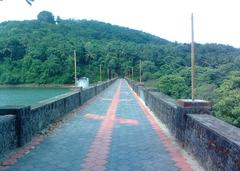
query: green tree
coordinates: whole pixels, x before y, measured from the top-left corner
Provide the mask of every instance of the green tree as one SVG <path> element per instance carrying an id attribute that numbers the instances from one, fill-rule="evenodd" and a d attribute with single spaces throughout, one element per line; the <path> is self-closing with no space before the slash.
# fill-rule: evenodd
<path id="1" fill-rule="evenodd" d="M 160 77 L 160 78 L 158 82 L 158 87 L 159 91 L 160 91 L 170 96 L 178 99 L 181 98 L 188 98 L 190 93 L 190 90 L 186 84 L 186 82 L 184 78 L 180 76 L 176 75 L 167 75 Z"/>
<path id="2" fill-rule="evenodd" d="M 157 71 L 157 69 L 154 63 L 155 62 L 149 61 L 143 61 L 142 64 L 142 69 L 143 73 L 146 72 L 153 73 Z"/>
<path id="3" fill-rule="evenodd" d="M 26 51 L 26 49 L 24 45 L 18 40 L 14 38 L 9 40 L 6 43 L 5 47 L 1 50 L 3 58 L 5 57 L 6 58 L 10 58 L 14 60 L 21 59 L 25 55 Z"/>
<path id="4" fill-rule="evenodd" d="M 144 81 L 151 80 L 153 77 L 152 73 L 148 72 L 143 72 L 142 77 L 142 81 Z"/>
<path id="5" fill-rule="evenodd" d="M 51 12 L 47 11 L 41 11 L 38 15 L 37 17 L 38 21 L 43 22 L 52 23 L 50 24 L 55 24 L 54 16 Z"/>
<path id="6" fill-rule="evenodd" d="M 214 112 L 215 116 L 216 116 L 236 126 L 240 127 L 240 79 L 239 75 L 238 77 L 233 76 L 231 79 L 225 80 L 223 84 L 216 90 L 217 96 L 214 102 L 213 109 L 214 107 Z"/>

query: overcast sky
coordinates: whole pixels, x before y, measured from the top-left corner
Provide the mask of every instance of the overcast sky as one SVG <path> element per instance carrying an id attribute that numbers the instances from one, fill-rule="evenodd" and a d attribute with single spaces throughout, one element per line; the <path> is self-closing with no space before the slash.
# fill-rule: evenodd
<path id="1" fill-rule="evenodd" d="M 92 19 L 106 22 L 139 30 L 153 34 L 171 41 L 175 41 L 183 43 L 189 43 L 191 39 L 191 27 L 190 23 L 191 13 L 194 12 L 195 26 L 195 41 L 199 43 L 217 43 L 228 44 L 236 47 L 240 47 L 240 0 L 36 0 L 31 7 L 23 0 L 0 0 L 0 22 L 10 20 L 36 19 L 38 13 L 43 10 L 51 11 L 55 16 L 59 16 L 64 19 L 72 18 L 73 19 Z"/>

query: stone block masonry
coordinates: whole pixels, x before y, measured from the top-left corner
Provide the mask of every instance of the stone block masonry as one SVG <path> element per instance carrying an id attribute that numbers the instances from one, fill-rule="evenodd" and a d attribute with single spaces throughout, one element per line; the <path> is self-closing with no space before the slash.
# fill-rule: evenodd
<path id="1" fill-rule="evenodd" d="M 127 80 L 129 84 L 132 88 L 145 103 L 153 112 L 157 117 L 162 122 L 166 125 L 172 134 L 185 149 L 189 152 L 193 154 L 198 162 L 207 170 L 216 171 L 240 171 L 240 129 L 222 121 L 211 115 L 212 111 L 211 107 L 206 103 L 200 103 L 192 105 L 181 100 L 177 101 L 159 92 L 149 89 L 145 88 L 143 85 L 139 85 L 131 80 Z"/>
<path id="2" fill-rule="evenodd" d="M 201 162 L 203 166 L 209 170 L 234 171 L 240 171 L 240 129 L 221 121 L 210 115 L 188 114 L 187 119 L 185 135 L 185 147 L 195 156 L 197 160 Z"/>
<path id="3" fill-rule="evenodd" d="M 83 104 L 87 101 L 95 96 L 112 84 L 116 79 L 112 79 L 102 83 L 94 85 L 88 88 L 79 91 L 73 92 L 58 96 L 52 98 L 41 102 L 33 106 L 8 106 L 0 107 L 0 157 L 5 155 L 9 152 L 17 147 L 20 147 L 31 141 L 34 136 L 38 133 L 44 129 L 50 124 L 57 120 L 66 114 L 77 108 Z"/>
<path id="4" fill-rule="evenodd" d="M 17 146 L 17 141 L 16 126 L 15 128 L 16 122 L 16 117 L 13 115 L 8 115 L 0 117 L 0 152 L 0 158 L 2 158 L 4 154 L 16 148 Z"/>

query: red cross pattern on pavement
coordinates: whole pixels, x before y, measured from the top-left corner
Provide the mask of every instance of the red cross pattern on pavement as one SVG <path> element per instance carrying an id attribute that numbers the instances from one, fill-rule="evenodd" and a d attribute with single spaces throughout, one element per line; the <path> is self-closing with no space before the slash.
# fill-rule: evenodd
<path id="1" fill-rule="evenodd" d="M 81 171 L 104 171 L 106 168 L 107 161 L 110 148 L 114 123 L 118 123 L 132 125 L 138 125 L 138 121 L 136 120 L 121 118 L 117 118 L 116 115 L 117 107 L 119 103 L 120 99 L 120 93 L 121 81 L 120 83 L 113 98 L 109 108 L 105 116 L 96 115 L 94 114 L 86 114 L 85 117 L 91 119 L 101 120 L 103 121 L 92 144 L 91 145 L 82 166 L 81 167 Z"/>
<path id="2" fill-rule="evenodd" d="M 138 121 L 136 120 L 131 119 L 119 118 L 114 117 L 108 118 L 108 116 L 102 116 L 94 114 L 86 114 L 85 117 L 90 119 L 101 120 L 110 120 L 112 122 L 116 122 L 122 124 L 134 125 L 138 125 Z"/>

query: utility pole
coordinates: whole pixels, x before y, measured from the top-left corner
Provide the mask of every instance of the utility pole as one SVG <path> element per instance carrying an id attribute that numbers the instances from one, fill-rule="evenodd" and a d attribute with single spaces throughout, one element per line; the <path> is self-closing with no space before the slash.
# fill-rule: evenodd
<path id="1" fill-rule="evenodd" d="M 102 67 L 101 69 L 102 65 L 100 63 L 100 69 L 99 67 L 100 71 L 99 73 L 100 81 L 102 81 Z"/>
<path id="2" fill-rule="evenodd" d="M 75 72 L 75 78 L 74 76 L 75 80 L 75 86 L 77 86 L 77 67 L 76 54 L 76 50 L 74 50 L 74 66 L 75 70 L 74 74 Z"/>
<path id="3" fill-rule="evenodd" d="M 142 83 L 142 61 L 140 59 L 140 67 L 139 65 L 140 73 L 139 71 L 140 75 L 139 74 L 140 79 L 139 77 L 140 83 Z"/>
<path id="4" fill-rule="evenodd" d="M 192 80 L 191 78 L 192 86 L 192 101 L 196 100 L 195 99 L 195 56 L 194 41 L 194 23 L 193 18 L 193 14 L 192 12 L 191 19 L 191 26 L 192 34 L 191 39 L 192 37 L 191 44 L 191 57 L 192 73 Z"/>
<path id="5" fill-rule="evenodd" d="M 133 67 L 131 68 L 132 70 L 132 75 L 131 73 L 132 77 L 132 81 L 133 79 Z"/>
<path id="6" fill-rule="evenodd" d="M 110 78 L 109 73 L 109 68 L 107 68 L 107 77 L 109 81 L 109 76 Z"/>

